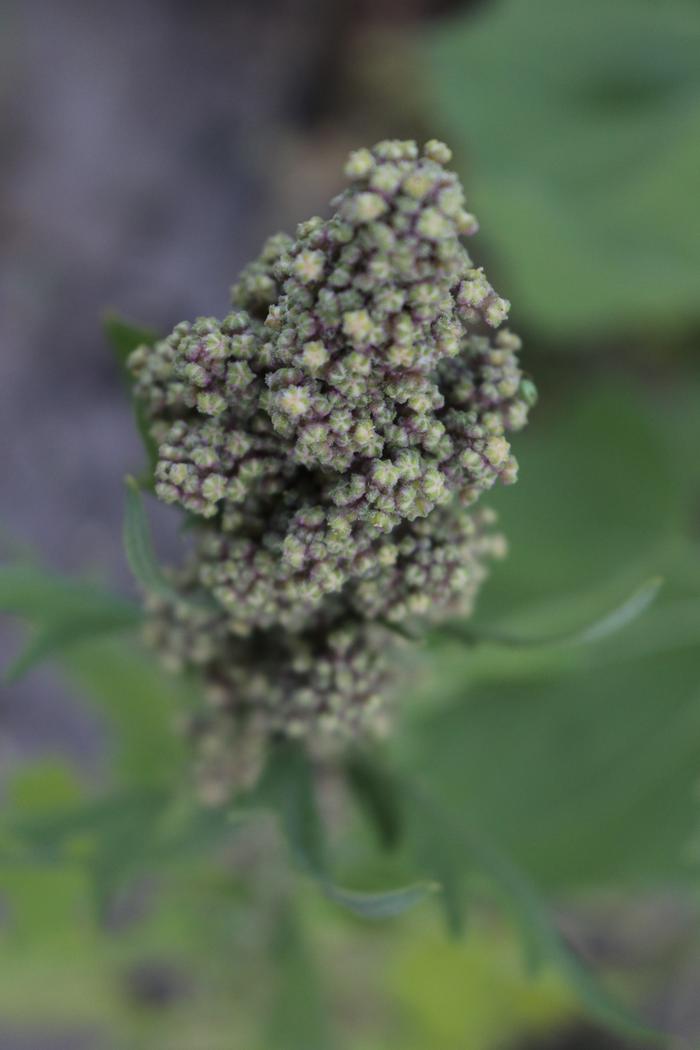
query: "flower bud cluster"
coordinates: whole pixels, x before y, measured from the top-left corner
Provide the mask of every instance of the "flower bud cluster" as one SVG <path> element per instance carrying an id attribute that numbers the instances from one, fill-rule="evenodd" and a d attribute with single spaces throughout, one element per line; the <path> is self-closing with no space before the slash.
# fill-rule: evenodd
<path id="1" fill-rule="evenodd" d="M 166 341 L 136 350 L 130 360 L 137 395 L 150 418 L 159 448 L 155 493 L 203 518 L 182 590 L 206 591 L 214 603 L 211 612 L 193 614 L 191 604 L 155 608 L 150 628 L 154 642 L 167 655 L 200 667 L 217 697 L 217 718 L 255 715 L 255 725 L 294 735 L 357 731 L 375 722 L 387 673 L 385 625 L 469 611 L 489 561 L 504 551 L 489 514 L 464 510 L 497 481 L 514 482 L 518 472 L 507 434 L 524 426 L 535 390 L 518 368 L 519 339 L 502 326 L 509 308 L 466 252 L 462 239 L 477 229 L 456 176 L 444 167 L 451 157 L 446 145 L 431 140 L 420 153 L 415 143 L 389 140 L 351 154 L 345 169 L 350 186 L 332 202 L 333 214 L 299 224 L 295 237 L 273 236 L 232 287 L 233 313 L 179 324 Z"/>

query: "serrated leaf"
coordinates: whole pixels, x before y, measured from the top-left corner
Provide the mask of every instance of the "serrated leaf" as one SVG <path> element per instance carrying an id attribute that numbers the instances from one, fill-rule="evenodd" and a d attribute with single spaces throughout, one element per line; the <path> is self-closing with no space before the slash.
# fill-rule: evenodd
<path id="1" fill-rule="evenodd" d="M 376 892 L 359 892 L 336 885 L 330 876 L 328 852 L 322 821 L 317 805 L 313 769 L 303 747 L 291 741 L 278 743 L 274 749 L 260 788 L 261 798 L 271 801 L 279 817 L 292 853 L 301 869 L 311 876 L 328 899 L 359 916 L 377 919 L 399 914 L 423 900 L 427 894 L 436 891 L 434 884 L 427 883 Z"/>
<path id="2" fill-rule="evenodd" d="M 576 956 L 566 943 L 550 917 L 547 905 L 525 875 L 489 843 L 485 844 L 482 835 L 478 840 L 470 833 L 471 846 L 477 850 L 481 863 L 503 894 L 506 904 L 510 906 L 519 924 L 530 964 L 536 969 L 545 964 L 554 965 L 568 981 L 583 1005 L 592 1016 L 619 1032 L 657 1042 L 666 1040 L 667 1035 L 650 1028 L 634 1013 L 609 993 L 600 980 L 582 960 Z"/>
<path id="3" fill-rule="evenodd" d="M 364 893 L 347 889 L 327 883 L 323 885 L 324 895 L 330 900 L 361 918 L 372 920 L 380 920 L 400 915 L 423 901 L 429 896 L 440 892 L 440 885 L 432 882 L 420 882 L 411 885 L 390 890 Z"/>
<path id="4" fill-rule="evenodd" d="M 499 893 L 505 905 L 511 910 L 519 925 L 528 962 L 534 968 L 547 963 L 554 965 L 565 975 L 589 1013 L 619 1031 L 656 1041 L 662 1038 L 661 1034 L 649 1028 L 634 1014 L 610 995 L 596 976 L 568 948 L 550 917 L 546 904 L 523 871 L 480 829 L 468 825 L 430 798 L 422 787 L 407 783 L 406 790 L 434 831 L 447 841 L 460 844 L 467 870 L 478 869 Z"/>

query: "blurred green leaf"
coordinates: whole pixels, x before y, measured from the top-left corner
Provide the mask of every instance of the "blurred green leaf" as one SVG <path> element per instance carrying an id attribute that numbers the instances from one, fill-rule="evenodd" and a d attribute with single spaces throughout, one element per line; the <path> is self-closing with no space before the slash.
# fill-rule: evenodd
<path id="1" fill-rule="evenodd" d="M 436 629 L 433 634 L 438 637 L 451 637 L 472 644 L 485 644 L 515 648 L 562 646 L 586 646 L 605 639 L 617 633 L 644 613 L 655 599 L 663 583 L 662 578 L 654 578 L 641 585 L 624 601 L 609 612 L 583 628 L 546 637 L 521 637 L 492 629 L 476 630 L 460 624 L 447 622 Z"/>
<path id="2" fill-rule="evenodd" d="M 268 1012 L 264 1050 L 330 1050 L 332 1044 L 317 966 L 304 936 L 298 911 L 287 901 L 278 908 L 270 948 L 273 971 L 273 998 Z"/>
<path id="3" fill-rule="evenodd" d="M 471 867 L 465 863 L 464 852 L 458 839 L 451 835 L 446 835 L 440 821 L 434 821 L 420 801 L 408 795 L 407 804 L 411 809 L 409 824 L 411 850 L 420 871 L 436 879 L 440 889 L 436 901 L 443 914 L 447 933 L 454 938 L 462 936 L 465 931 L 468 905 L 467 892 L 467 883 Z"/>
<path id="4" fill-rule="evenodd" d="M 336 885 L 331 878 L 326 837 L 316 798 L 316 786 L 312 764 L 303 747 L 292 741 L 279 741 L 273 749 L 261 784 L 255 795 L 271 804 L 278 815 L 294 858 L 301 869 L 311 876 L 328 899 L 354 914 L 367 919 L 378 919 L 396 916 L 419 903 L 439 887 L 425 882 L 413 885 L 372 892 L 360 892 Z"/>
<path id="5" fill-rule="evenodd" d="M 279 818 L 286 838 L 296 862 L 303 871 L 322 882 L 326 882 L 328 869 L 327 847 L 323 825 L 317 806 L 314 774 L 310 759 L 301 745 L 291 740 L 283 740 L 275 743 L 271 750 L 266 769 L 255 795 L 272 806 Z"/>
<path id="6" fill-rule="evenodd" d="M 621 0 L 613 4 L 599 0 L 580 5 L 576 0 L 505 0 L 451 17 L 426 39 L 427 87 L 445 135 L 469 165 L 468 187 L 501 271 L 503 288 L 517 306 L 518 316 L 553 337 L 569 340 L 624 328 L 644 332 L 686 327 L 699 317 L 695 275 L 700 268 L 700 213 L 693 207 L 700 156 L 700 8 L 694 0 Z"/>
<path id="7" fill-rule="evenodd" d="M 94 617 L 99 620 L 106 619 L 122 620 L 125 625 L 137 624 L 140 613 L 134 604 L 103 588 L 92 583 L 58 576 L 34 564 L 0 564 L 0 611 L 26 618 L 33 622 L 52 622 L 63 618 Z"/>
<path id="8" fill-rule="evenodd" d="M 126 477 L 126 503 L 123 532 L 124 548 L 128 564 L 135 579 L 147 592 L 151 592 L 174 602 L 180 598 L 165 577 L 155 555 L 152 539 L 138 483 L 133 477 Z"/>
<path id="9" fill-rule="evenodd" d="M 118 363 L 123 370 L 126 378 L 130 383 L 130 376 L 126 367 L 127 360 L 132 351 L 142 345 L 153 345 L 158 338 L 156 333 L 151 329 L 132 324 L 114 313 L 108 313 L 104 320 L 104 329 Z"/>
<path id="10" fill-rule="evenodd" d="M 431 769 L 431 783 L 446 803 L 460 798 L 466 820 L 494 829 L 521 866 L 546 888 L 566 890 L 624 884 L 647 888 L 691 878 L 685 847 L 696 823 L 696 791 L 700 729 L 700 691 L 697 680 L 697 648 L 697 644 L 627 662 L 532 674 L 527 677 L 469 683 L 469 654 L 453 664 L 450 681 L 442 680 L 443 700 L 439 710 L 418 706 L 402 743 L 406 767 Z M 436 683 L 427 681 L 424 694 L 434 694 Z"/>
<path id="11" fill-rule="evenodd" d="M 157 595 L 172 603 L 193 605 L 199 608 L 216 608 L 214 599 L 207 596 L 185 596 L 170 584 L 156 558 L 149 526 L 140 491 L 139 483 L 133 477 L 126 477 L 126 502 L 123 533 L 124 549 L 129 566 L 136 580 L 146 591 Z"/>
<path id="12" fill-rule="evenodd" d="M 34 628 L 34 634 L 24 649 L 5 672 L 6 681 L 16 681 L 35 665 L 47 658 L 58 655 L 67 648 L 103 635 L 137 627 L 143 618 L 140 610 L 133 604 L 92 584 L 63 579 L 31 565 L 0 565 L 0 610 L 26 618 Z"/>
<path id="13" fill-rule="evenodd" d="M 6 813 L 9 810 L 24 817 L 57 809 L 61 809 L 76 803 L 82 795 L 81 787 L 75 770 L 62 761 L 53 759 L 45 759 L 20 768 L 10 779 L 6 787 L 7 803 Z"/>
<path id="14" fill-rule="evenodd" d="M 397 916 L 412 908 L 423 901 L 429 896 L 440 891 L 440 887 L 437 883 L 422 882 L 392 890 L 370 893 L 364 893 L 345 889 L 329 884 L 323 887 L 324 893 L 330 900 L 363 919 L 379 920 Z"/>
<path id="15" fill-rule="evenodd" d="M 394 781 L 385 775 L 382 766 L 371 758 L 366 752 L 356 749 L 348 755 L 344 768 L 348 785 L 355 799 L 375 830 L 379 841 L 385 848 L 390 849 L 398 845 L 402 836 L 404 820 L 401 800 L 397 792 Z"/>
<path id="16" fill-rule="evenodd" d="M 45 626 L 37 630 L 22 652 L 6 671 L 5 680 L 9 682 L 17 681 L 33 667 L 47 658 L 55 655 L 73 645 L 126 628 L 132 628 L 141 623 L 141 617 L 136 609 L 125 615 L 120 613 L 106 614 L 100 619 L 93 615 L 75 617 Z"/>
<path id="17" fill-rule="evenodd" d="M 455 845 L 461 853 L 462 864 L 467 871 L 479 870 L 499 893 L 504 903 L 515 916 L 521 931 L 529 962 L 538 967 L 546 963 L 556 966 L 567 978 L 590 1014 L 619 1031 L 654 1039 L 659 1035 L 648 1028 L 633 1014 L 608 994 L 599 980 L 567 947 L 552 921 L 546 904 L 525 873 L 494 842 L 482 829 L 466 824 L 462 816 L 454 816 L 454 810 L 430 797 L 422 786 L 405 781 L 406 791 L 421 820 L 431 827 L 434 837 Z"/>
<path id="18" fill-rule="evenodd" d="M 196 688 L 188 680 L 167 675 L 158 665 L 151 654 L 146 652 L 133 640 L 108 639 L 81 645 L 63 655 L 62 661 L 72 681 L 78 685 L 85 696 L 103 712 L 116 731 L 112 744 L 118 772 L 124 783 L 131 785 L 168 785 L 181 783 L 187 776 L 185 765 L 186 745 L 182 735 L 176 729 L 177 719 L 194 705 L 197 697 Z"/>
<path id="19" fill-rule="evenodd" d="M 468 832 L 467 847 L 500 892 L 506 905 L 513 913 L 518 923 L 530 965 L 537 969 L 547 964 L 552 965 L 568 980 L 585 1008 L 591 1015 L 617 1031 L 655 1041 L 665 1040 L 665 1036 L 645 1025 L 639 1017 L 608 993 L 601 981 L 573 952 L 565 942 L 553 922 L 547 904 L 524 873 L 506 856 L 481 834 Z"/>
<path id="20" fill-rule="evenodd" d="M 645 576 L 668 575 L 665 551 L 686 522 L 689 491 L 673 479 L 682 470 L 685 486 L 692 484 L 689 470 L 680 466 L 679 455 L 689 461 L 688 448 L 674 448 L 669 415 L 660 413 L 647 392 L 637 384 L 610 375 L 599 381 L 576 382 L 558 392 L 555 406 L 518 437 L 516 446 L 523 473 L 519 484 L 489 496 L 510 546 L 508 559 L 496 566 L 479 602 L 479 614 L 485 622 L 515 620 L 514 610 L 525 606 L 527 630 L 575 630 L 585 617 L 596 618 L 605 599 L 594 589 L 598 580 L 609 588 L 611 605 L 623 587 Z M 546 615 L 537 618 L 536 603 L 542 604 Z"/>
<path id="21" fill-rule="evenodd" d="M 471 648 L 448 642 L 433 650 L 402 703 L 405 730 L 399 742 L 404 767 L 431 770 L 431 787 L 447 805 L 460 798 L 466 821 L 492 830 L 509 854 L 547 892 L 620 885 L 652 888 L 693 878 L 686 847 L 697 820 L 696 784 L 700 758 L 700 690 L 697 674 L 699 581 L 697 540 L 693 534 L 698 470 L 689 428 L 697 417 L 697 385 L 671 383 L 661 402 L 606 375 L 603 381 L 561 392 L 556 412 L 522 437 L 523 482 L 493 498 L 512 552 L 485 587 L 479 606 L 481 622 L 522 637 L 574 630 L 642 576 L 662 572 L 667 582 L 652 606 L 617 635 L 600 638 L 594 646 L 510 649 L 487 645 Z"/>
<path id="22" fill-rule="evenodd" d="M 553 966 L 534 977 L 524 971 L 517 933 L 496 925 L 490 915 L 475 916 L 468 939 L 450 942 L 433 930 L 412 929 L 409 936 L 397 941 L 390 973 L 392 1000 L 402 1004 L 400 1037 L 394 1043 L 403 1050 L 453 1050 L 457 1047 L 472 1050 L 491 1050 L 496 1047 L 526 1046 L 539 1048 L 556 1044 L 556 1033 L 563 1033 L 580 1021 L 580 1011 L 570 988 Z"/>

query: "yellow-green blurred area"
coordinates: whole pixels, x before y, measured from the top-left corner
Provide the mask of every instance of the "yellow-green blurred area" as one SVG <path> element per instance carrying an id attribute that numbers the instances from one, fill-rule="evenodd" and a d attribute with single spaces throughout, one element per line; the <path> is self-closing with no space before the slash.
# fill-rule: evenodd
<path id="1" fill-rule="evenodd" d="M 238 265 L 276 227 L 318 212 L 338 188 L 345 151 L 387 136 L 445 138 L 482 228 L 469 250 L 511 305 L 511 326 L 524 337 L 523 362 L 541 394 L 527 430 L 513 438 L 521 470 L 517 486 L 488 495 L 510 547 L 482 592 L 473 625 L 484 633 L 552 639 L 603 617 L 647 581 L 664 578 L 652 607 L 622 630 L 586 645 L 473 645 L 444 637 L 405 650 L 407 673 L 396 697 L 390 760 L 402 771 L 416 771 L 446 808 L 492 842 L 539 892 L 567 938 L 619 998 L 657 1028 L 676 1034 L 660 1043 L 673 1049 L 700 1045 L 700 933 L 696 898 L 700 873 L 700 4 L 696 0 L 485 0 L 479 3 L 275 3 L 268 13 L 252 4 L 154 5 L 145 37 L 153 43 L 164 26 L 164 58 L 153 52 L 152 128 L 171 122 L 188 89 L 189 61 L 199 111 L 182 109 L 188 138 L 159 139 L 152 155 L 130 161 L 128 180 L 150 181 L 152 195 L 121 216 L 131 232 L 87 251 L 79 235 L 66 244 L 81 266 L 68 301 L 82 317 L 79 330 L 61 344 L 60 323 L 36 328 L 27 320 L 44 287 L 57 310 L 62 286 L 30 268 L 42 240 L 32 241 L 21 206 L 32 185 L 10 197 L 18 209 L 2 242 L 14 268 L 7 298 L 18 297 L 17 330 L 26 325 L 57 354 L 45 367 L 33 349 L 37 402 L 19 381 L 20 348 L 3 367 L 6 390 L 15 382 L 23 416 L 34 414 L 57 369 L 71 387 L 96 369 L 100 305 L 121 305 L 166 328 L 180 313 L 223 309 L 232 272 L 195 299 L 202 258 Z M 262 819 L 212 851 L 206 838 L 151 875 L 136 869 L 128 889 L 111 892 L 109 865 L 95 873 L 90 845 L 75 828 L 74 856 L 68 864 L 46 846 L 45 864 L 0 863 L 0 1050 L 613 1050 L 644 1045 L 590 1018 L 577 990 L 553 963 L 532 976 L 507 901 L 478 873 L 461 887 L 468 915 L 464 939 L 449 939 L 433 899 L 404 915 L 375 923 L 347 916 L 294 872 L 272 825 Z M 49 820 L 51 812 L 77 799 L 99 798 L 106 784 L 126 799 L 118 817 L 105 816 L 116 868 L 141 854 L 148 831 L 140 791 L 158 792 L 174 771 L 188 769 L 172 729 L 189 689 L 164 678 L 129 640 L 104 641 L 70 650 L 62 670 L 86 710 L 99 710 L 108 743 L 95 771 L 69 759 L 53 737 L 22 761 L 5 761 L 6 812 Z M 100 415 L 110 452 L 98 443 L 84 467 L 112 477 L 105 502 L 113 530 L 97 527 L 89 494 L 57 470 L 33 516 L 52 520 L 66 551 L 78 530 L 97 566 L 119 547 L 117 497 L 122 474 L 133 466 L 112 456 L 132 421 L 112 373 L 102 376 L 106 410 Z M 62 36 L 98 43 L 80 81 L 66 81 L 62 124 L 43 127 L 83 143 L 77 128 L 114 120 L 120 165 L 135 146 L 118 95 L 95 71 L 101 57 L 117 66 L 109 40 L 115 16 L 64 5 Z M 415 873 L 401 849 L 384 856 L 332 781 L 324 807 L 339 882 L 362 889 L 411 883 Z M 53 559 L 52 537 L 12 519 L 37 472 L 25 450 L 10 461 L 18 479 L 7 528 Z M 99 228 L 101 167 L 87 141 L 55 170 L 55 194 L 93 165 L 97 189 L 91 224 Z M 72 297 L 94 262 L 130 251 L 133 286 L 105 265 L 92 302 Z M 183 159 L 200 152 L 209 166 L 168 211 Z M 238 210 L 225 223 L 207 214 L 225 174 Z M 227 35 L 253 57 L 227 67 Z M 147 53 L 136 52 L 132 74 L 142 91 Z M 32 28 L 17 35 L 19 56 L 44 55 L 27 44 Z M 0 714 L 0 739 L 12 745 L 12 719 Z M 81 398 L 65 396 L 77 430 Z M 110 101 L 89 105 L 92 80 Z M 21 21 L 16 6 L 4 14 L 9 25 Z M 48 243 L 58 217 L 41 226 Z"/>

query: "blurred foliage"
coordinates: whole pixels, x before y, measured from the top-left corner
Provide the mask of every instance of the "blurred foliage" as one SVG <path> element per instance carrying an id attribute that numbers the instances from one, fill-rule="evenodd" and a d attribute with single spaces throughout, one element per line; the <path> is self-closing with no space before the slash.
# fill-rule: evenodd
<path id="1" fill-rule="evenodd" d="M 700 159 L 700 7 L 695 0 L 588 0 L 499 0 L 443 22 L 425 41 L 426 88 L 441 131 L 468 166 L 467 186 L 502 275 L 499 284 L 516 305 L 518 322 L 563 342 L 632 331 L 657 341 L 698 321 L 697 273 L 700 269 L 700 212 L 694 205 Z"/>
<path id="2" fill-rule="evenodd" d="M 609 381 L 585 393 L 562 391 L 554 418 L 521 439 L 522 485 L 495 497 L 513 551 L 487 589 L 478 619 L 491 616 L 523 633 L 562 630 L 621 593 L 638 574 L 662 573 L 666 580 L 655 605 L 620 634 L 585 648 L 508 649 L 486 644 L 469 650 L 449 642 L 436 646 L 424 685 L 411 702 L 412 728 L 400 738 L 406 761 L 428 769 L 444 800 L 461 798 L 464 815 L 497 833 L 538 884 L 560 892 L 613 883 L 660 885 L 666 881 L 696 881 L 687 848 L 698 820 L 696 788 L 700 771 L 700 690 L 697 675 L 700 634 L 700 566 L 696 517 L 700 472 L 688 429 L 696 415 L 697 384 L 667 392 L 673 413 L 640 390 Z"/>

